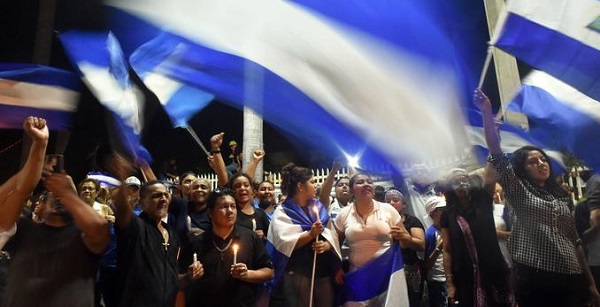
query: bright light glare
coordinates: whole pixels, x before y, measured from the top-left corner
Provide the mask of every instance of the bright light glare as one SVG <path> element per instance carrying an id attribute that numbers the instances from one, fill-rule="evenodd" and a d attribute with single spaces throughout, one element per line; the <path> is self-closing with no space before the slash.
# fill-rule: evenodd
<path id="1" fill-rule="evenodd" d="M 358 164 L 360 157 L 359 155 L 353 156 L 346 153 L 344 153 L 344 155 L 346 158 L 348 166 L 357 169 L 355 168 L 359 168 L 359 164 Z"/>

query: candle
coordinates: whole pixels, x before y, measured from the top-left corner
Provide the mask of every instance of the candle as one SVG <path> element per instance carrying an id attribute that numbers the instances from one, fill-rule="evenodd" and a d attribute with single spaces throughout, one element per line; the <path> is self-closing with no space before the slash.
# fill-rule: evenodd
<path id="1" fill-rule="evenodd" d="M 239 248 L 237 244 L 235 244 L 232 246 L 233 250 L 233 264 L 237 264 L 237 258 L 238 248 Z"/>
<path id="2" fill-rule="evenodd" d="M 197 262 L 197 253 L 194 253 L 193 256 L 193 263 Z"/>
<path id="3" fill-rule="evenodd" d="M 316 205 L 314 207 L 313 205 L 313 210 L 316 216 L 318 221 L 321 222 L 320 218 L 319 211 Z"/>
<path id="4" fill-rule="evenodd" d="M 321 222 L 319 214 L 319 211 L 316 205 L 312 207 L 313 210 L 316 215 L 318 221 Z M 319 236 L 316 237 L 316 242 L 319 242 Z"/>
<path id="5" fill-rule="evenodd" d="M 254 218 L 250 221 L 252 221 L 252 230 L 255 231 L 256 231 L 257 227 L 256 220 Z"/>

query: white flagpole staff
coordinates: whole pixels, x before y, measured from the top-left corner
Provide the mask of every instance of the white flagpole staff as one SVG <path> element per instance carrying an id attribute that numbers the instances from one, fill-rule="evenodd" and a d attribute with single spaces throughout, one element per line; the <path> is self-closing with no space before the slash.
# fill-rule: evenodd
<path id="1" fill-rule="evenodd" d="M 192 137 L 203 151 L 207 156 L 210 156 L 210 153 L 202 143 L 199 138 L 195 132 L 191 127 L 192 126 L 188 126 L 184 128 L 189 132 Z"/>
<path id="2" fill-rule="evenodd" d="M 314 253 L 312 270 L 311 283 L 310 296 L 309 303 L 309 307 L 313 307 L 314 287 L 315 281 L 316 265 L 317 255 L 317 251 L 315 248 Z M 321 222 L 318 209 L 316 205 L 312 207 L 312 208 L 317 217 L 317 221 Z M 319 237 L 318 234 L 314 242 L 318 243 L 319 241 Z"/>

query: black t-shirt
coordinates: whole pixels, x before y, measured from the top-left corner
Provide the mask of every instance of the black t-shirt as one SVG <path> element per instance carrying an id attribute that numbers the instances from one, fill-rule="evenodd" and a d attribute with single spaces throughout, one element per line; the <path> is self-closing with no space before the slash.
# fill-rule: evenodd
<path id="1" fill-rule="evenodd" d="M 175 232 L 179 234 L 180 238 L 187 235 L 188 227 L 187 221 L 188 213 L 188 200 L 177 196 L 173 196 L 169 205 L 169 211 L 168 224 Z"/>
<path id="2" fill-rule="evenodd" d="M 169 233 L 169 240 L 167 245 L 165 246 L 163 237 L 154 220 L 149 217 L 146 213 L 142 212 L 139 216 L 133 216 L 130 223 L 126 229 L 117 229 L 117 264 L 120 295 L 119 306 L 125 307 L 134 306 L 174 306 L 177 289 L 177 255 L 179 251 L 180 244 L 178 236 L 166 223 L 161 224 Z"/>
<path id="3" fill-rule="evenodd" d="M 4 297 L 3 306 L 28 306 L 35 307 L 42 306 L 57 307 L 68 306 L 83 307 L 94 306 L 94 281 L 101 257 L 90 252 L 85 245 L 81 236 L 82 232 L 76 225 L 72 224 L 62 227 L 52 227 L 45 224 L 38 224 L 28 219 L 22 219 L 18 222 L 17 231 L 5 247 L 12 257 L 6 291 Z"/>
<path id="4" fill-rule="evenodd" d="M 237 213 L 237 218 L 236 225 L 252 230 L 253 225 L 252 224 L 252 219 L 255 219 L 256 225 L 256 230 L 262 230 L 264 233 L 264 239 L 266 239 L 269 226 L 270 222 L 268 217 L 266 213 L 262 209 L 258 208 L 254 208 L 254 214 L 250 215 L 246 214 L 239 209 Z"/>
<path id="5" fill-rule="evenodd" d="M 238 244 L 239 248 L 237 256 L 237 262 L 246 264 L 249 270 L 257 270 L 263 268 L 274 268 L 267 253 L 263 242 L 251 230 L 234 225 L 234 229 L 229 237 L 223 239 L 214 235 L 211 229 L 191 241 L 192 249 L 198 255 L 198 259 L 204 266 L 204 276 L 192 284 L 186 291 L 186 298 L 187 306 L 256 306 L 256 288 L 263 285 L 249 283 L 231 277 L 230 271 L 233 260 L 232 244 Z"/>
<path id="6" fill-rule="evenodd" d="M 208 211 L 206 207 L 201 210 L 196 210 L 192 201 L 188 205 L 188 210 L 191 222 L 191 227 L 197 228 L 201 229 L 205 231 L 209 230 L 212 226 L 211 220 L 208 215 Z"/>
<path id="7" fill-rule="evenodd" d="M 401 249 L 403 258 L 404 264 L 412 265 L 417 263 L 419 259 L 416 251 L 412 249 L 405 249 Z M 421 228 L 424 232 L 424 227 L 420 221 L 415 217 L 411 215 L 404 215 L 405 218 L 403 223 L 405 228 L 410 232 L 410 228 Z"/>
<path id="8" fill-rule="evenodd" d="M 475 243 L 479 264 L 483 278 L 501 280 L 508 274 L 508 268 L 499 248 L 493 216 L 493 197 L 482 188 L 473 188 L 470 193 L 471 196 L 469 204 L 466 208 L 460 208 L 455 197 L 449 196 L 446 198 L 447 202 L 447 209 L 443 214 L 441 220 L 441 227 L 450 229 L 452 256 L 452 266 L 455 282 L 465 281 L 471 284 L 473 280 L 473 270 L 471 258 L 469 254 L 463 233 L 456 219 L 457 215 L 461 215 L 468 223 Z"/>

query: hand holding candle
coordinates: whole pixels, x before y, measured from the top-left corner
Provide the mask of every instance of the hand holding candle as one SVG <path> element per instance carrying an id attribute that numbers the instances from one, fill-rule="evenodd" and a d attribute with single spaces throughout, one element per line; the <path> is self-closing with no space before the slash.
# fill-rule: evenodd
<path id="1" fill-rule="evenodd" d="M 316 214 L 317 220 L 320 224 L 321 222 L 319 214 L 319 211 L 316 205 L 312 207 L 313 211 Z M 316 238 L 316 242 L 319 242 L 319 235 L 317 235 Z"/>
<path id="2" fill-rule="evenodd" d="M 233 250 L 233 264 L 235 265 L 237 262 L 237 258 L 238 248 L 239 248 L 238 244 L 233 244 L 232 248 Z"/>
<path id="3" fill-rule="evenodd" d="M 194 253 L 193 256 L 193 260 L 192 264 L 188 267 L 188 273 L 192 280 L 195 280 L 202 277 L 204 272 L 202 264 L 198 262 L 196 253 Z"/>

